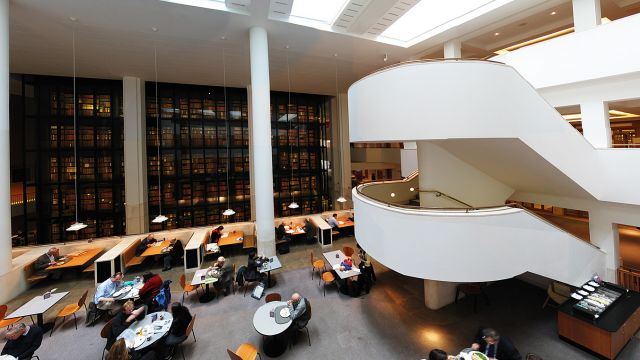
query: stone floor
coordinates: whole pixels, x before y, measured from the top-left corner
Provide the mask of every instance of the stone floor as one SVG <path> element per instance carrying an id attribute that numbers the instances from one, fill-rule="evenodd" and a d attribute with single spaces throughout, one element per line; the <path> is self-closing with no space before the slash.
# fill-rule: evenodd
<path id="1" fill-rule="evenodd" d="M 273 273 L 278 285 L 268 291 L 280 292 L 286 298 L 295 290 L 307 297 L 312 304 L 313 314 L 309 327 L 312 344 L 309 348 L 304 335 L 281 359 L 422 359 L 434 346 L 453 353 L 468 346 L 477 328 L 482 325 L 493 326 L 513 341 L 523 354 L 534 351 L 546 359 L 595 359 L 595 357 L 558 339 L 554 308 L 540 308 L 545 298 L 545 291 L 515 279 L 495 282 L 488 287 L 490 305 L 480 304 L 477 313 L 473 313 L 472 302 L 466 299 L 434 312 L 424 307 L 422 281 L 399 274 L 374 263 L 379 280 L 370 294 L 355 299 L 338 293 L 334 287 L 327 289 L 326 298 L 316 280 L 312 281 L 309 269 L 309 251 L 313 252 L 315 257 L 322 258 L 322 252 L 330 250 L 316 245 L 296 245 L 291 247 L 291 253 L 279 256 L 285 268 Z M 186 298 L 185 303 L 197 317 L 195 327 L 197 342 L 187 341 L 184 348 L 187 359 L 227 359 L 226 348 L 234 349 L 245 341 L 261 346 L 262 337 L 253 330 L 252 318 L 255 311 L 263 302 L 241 293 L 215 299 L 207 304 L 200 304 L 195 295 Z M 84 312 L 80 311 L 78 331 L 74 329 L 73 320 L 57 326 L 51 339 L 47 334 L 38 353 L 41 359 L 98 359 L 105 342 L 99 336 L 102 324 L 87 328 L 84 324 Z M 30 299 L 53 287 L 70 292 L 63 302 L 46 313 L 45 319 L 50 320 L 65 304 L 76 301 L 86 289 L 92 297 L 94 289 L 92 276 L 69 274 L 59 283 L 37 285 L 8 304 L 11 311 Z M 640 359 L 640 339 L 636 337 L 626 347 L 618 358 L 623 360 Z M 175 300 L 181 297 L 178 280 L 181 273 L 176 269 L 160 273 L 163 278 L 173 280 L 172 291 Z M 147 263 L 127 275 L 127 279 L 148 270 L 160 270 L 161 264 Z M 346 237 L 334 243 L 333 249 L 339 249 L 346 245 L 353 246 L 354 238 Z M 227 256 L 239 266 L 247 262 L 244 252 Z"/>

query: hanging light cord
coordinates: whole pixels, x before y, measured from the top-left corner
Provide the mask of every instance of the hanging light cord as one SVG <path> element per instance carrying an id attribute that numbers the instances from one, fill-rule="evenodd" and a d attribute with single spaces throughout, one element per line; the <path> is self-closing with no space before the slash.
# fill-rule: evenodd
<path id="1" fill-rule="evenodd" d="M 339 138 L 337 140 L 335 146 L 338 146 L 338 143 L 341 143 L 341 135 L 342 131 L 340 121 L 340 103 L 339 99 L 338 76 L 338 61 L 336 57 L 335 64 L 335 74 L 336 96 L 336 112 L 337 110 L 336 118 Z M 343 166 L 341 166 L 340 177 L 340 185 L 342 182 L 342 170 Z M 342 185 L 341 185 L 339 191 L 342 198 Z"/>
<path id="2" fill-rule="evenodd" d="M 79 191 L 78 184 L 78 180 L 79 174 L 77 152 L 77 139 L 78 135 L 77 126 L 76 91 L 76 61 L 75 26 L 74 27 L 72 37 L 72 44 L 73 66 L 73 110 L 74 144 L 74 162 L 76 174 L 75 175 L 75 219 L 77 224 L 79 219 L 78 192 Z"/>
<path id="3" fill-rule="evenodd" d="M 154 61 L 155 83 L 155 96 L 156 118 L 156 123 L 157 129 L 156 133 L 157 141 L 158 176 L 158 184 L 159 206 L 159 215 L 162 215 L 162 202 L 161 179 L 161 153 L 160 155 L 161 140 L 160 131 L 161 133 L 159 118 L 160 111 L 158 99 L 158 75 L 157 52 L 157 45 L 158 44 L 154 43 Z"/>
<path id="4" fill-rule="evenodd" d="M 288 91 L 288 99 L 286 113 L 286 117 L 289 127 L 288 139 L 290 147 L 290 155 L 289 153 L 290 164 L 289 164 L 291 172 L 290 185 L 290 194 L 292 198 L 292 203 L 296 202 L 295 201 L 295 197 L 292 185 L 294 175 L 293 174 L 293 165 L 292 158 L 293 152 L 292 143 L 290 139 L 292 128 L 291 122 L 289 118 L 289 115 L 291 103 L 291 86 L 290 73 L 289 54 L 287 53 L 287 69 Z"/>
<path id="5" fill-rule="evenodd" d="M 227 161 L 227 169 L 226 173 L 227 185 L 227 208 L 230 209 L 230 188 L 229 181 L 230 159 L 230 151 L 229 147 L 230 137 L 229 116 L 229 112 L 227 106 L 227 101 L 226 78 L 226 72 L 225 51 L 224 46 L 222 50 L 223 74 L 223 84 L 224 104 L 226 125 L 226 129 L 227 135 L 226 139 Z"/>

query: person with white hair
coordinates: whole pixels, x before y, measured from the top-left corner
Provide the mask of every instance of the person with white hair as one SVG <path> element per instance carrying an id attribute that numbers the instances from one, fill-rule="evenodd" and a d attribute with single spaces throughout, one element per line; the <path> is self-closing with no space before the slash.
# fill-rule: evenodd
<path id="1" fill-rule="evenodd" d="M 63 257 L 60 256 L 59 249 L 55 247 L 51 247 L 46 253 L 37 258 L 35 262 L 34 267 L 37 275 L 46 275 L 52 279 L 56 280 L 60 279 L 62 275 L 62 271 L 59 269 L 51 271 L 46 270 L 49 266 L 53 266 L 58 264 L 58 263 Z"/>
<path id="2" fill-rule="evenodd" d="M 228 295 L 233 281 L 233 271 L 232 264 L 228 261 L 222 256 L 220 256 L 210 269 L 213 270 L 211 273 L 214 277 L 218 278 L 218 282 L 214 283 L 214 288 L 218 291 L 223 291 L 225 295 Z"/>
<path id="3" fill-rule="evenodd" d="M 40 346 L 42 341 L 43 333 L 42 329 L 37 326 L 28 326 L 23 323 L 18 323 L 12 327 L 6 332 L 5 336 L 7 340 L 1 354 L 13 356 L 19 360 L 29 360 Z"/>

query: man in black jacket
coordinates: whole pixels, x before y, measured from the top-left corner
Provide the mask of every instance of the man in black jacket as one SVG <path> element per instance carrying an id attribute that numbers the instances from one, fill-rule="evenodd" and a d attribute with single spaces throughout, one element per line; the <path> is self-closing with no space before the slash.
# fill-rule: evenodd
<path id="1" fill-rule="evenodd" d="M 164 261 L 164 265 L 163 272 L 171 269 L 173 264 L 184 256 L 184 249 L 181 241 L 176 239 L 171 239 L 168 252 L 164 254 L 163 263 Z"/>
<path id="2" fill-rule="evenodd" d="M 478 332 L 474 341 L 471 347 L 474 350 L 482 352 L 491 359 L 508 360 L 523 360 L 519 352 L 508 338 L 499 335 L 497 331 L 491 328 L 481 328 Z"/>
<path id="3" fill-rule="evenodd" d="M 57 265 L 57 262 L 62 258 L 59 253 L 59 249 L 55 247 L 52 247 L 44 254 L 37 258 L 34 264 L 34 266 L 37 275 L 45 275 L 55 280 L 60 279 L 62 275 L 62 271 L 60 269 L 47 272 L 49 271 L 45 270 L 50 266 Z"/>
<path id="4" fill-rule="evenodd" d="M 2 351 L 1 355 L 10 355 L 20 360 L 29 360 L 37 349 L 40 347 L 43 335 L 43 331 L 37 326 L 28 326 L 22 323 L 19 323 L 7 331 L 6 336 L 7 341 Z"/>

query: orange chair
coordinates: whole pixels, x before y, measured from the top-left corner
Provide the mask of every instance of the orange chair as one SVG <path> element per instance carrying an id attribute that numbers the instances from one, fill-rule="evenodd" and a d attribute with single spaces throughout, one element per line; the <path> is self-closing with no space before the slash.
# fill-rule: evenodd
<path id="1" fill-rule="evenodd" d="M 347 246 L 344 246 L 342 250 L 345 255 L 345 256 L 350 257 L 354 254 L 355 250 L 351 247 Z"/>
<path id="2" fill-rule="evenodd" d="M 182 300 L 181 303 L 184 303 L 184 298 L 186 293 L 187 294 L 194 291 L 194 289 L 198 295 L 198 290 L 200 287 L 200 285 L 195 286 L 190 284 L 187 284 L 186 281 L 185 274 L 181 274 L 179 281 L 181 286 L 183 290 Z"/>
<path id="3" fill-rule="evenodd" d="M 64 323 L 66 316 L 73 315 L 74 319 L 74 324 L 77 331 L 77 322 L 76 313 L 84 306 L 86 312 L 87 310 L 86 303 L 86 299 L 88 294 L 88 290 L 86 290 L 81 297 L 77 303 L 71 304 L 66 305 L 56 316 L 54 320 L 53 326 L 50 333 L 50 338 L 54 331 L 56 322 L 58 318 L 63 317 L 62 323 Z"/>
<path id="4" fill-rule="evenodd" d="M 316 271 L 325 270 L 325 263 L 322 259 L 314 260 L 313 252 L 310 252 L 310 260 L 312 267 L 312 281 L 313 279 L 313 275 Z M 319 280 L 319 285 L 320 283 L 320 278 Z"/>
<path id="5" fill-rule="evenodd" d="M 322 274 L 322 280 L 324 281 L 323 290 L 323 295 L 326 296 L 326 286 L 331 284 L 335 283 L 335 278 L 332 272 L 327 271 Z"/>
<path id="6" fill-rule="evenodd" d="M 13 325 L 13 324 L 22 320 L 22 317 L 18 317 L 9 319 L 4 319 L 4 318 L 7 313 L 8 308 L 7 305 L 0 305 L 0 328 L 2 328 Z"/>
<path id="7" fill-rule="evenodd" d="M 271 293 L 267 295 L 266 294 L 265 301 L 267 303 L 275 301 L 281 301 L 282 299 L 280 294 L 278 293 Z"/>
<path id="8" fill-rule="evenodd" d="M 255 360 L 257 356 L 261 360 L 261 356 L 256 347 L 250 343 L 241 344 L 235 352 L 227 348 L 227 352 L 231 360 Z"/>

